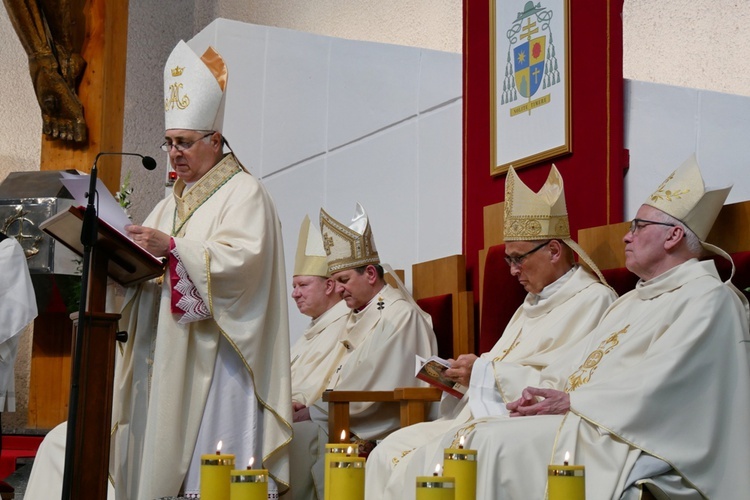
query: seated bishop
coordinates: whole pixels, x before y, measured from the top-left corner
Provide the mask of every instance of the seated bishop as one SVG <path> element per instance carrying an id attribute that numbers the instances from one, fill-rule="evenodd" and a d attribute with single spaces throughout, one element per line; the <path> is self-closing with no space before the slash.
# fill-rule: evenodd
<path id="1" fill-rule="evenodd" d="M 349 308 L 345 327 L 338 340 L 344 351 L 326 389 L 346 391 L 385 391 L 399 387 L 420 385 L 414 375 L 414 356 L 430 357 L 438 351 L 429 315 L 420 309 L 407 291 L 387 285 L 368 218 L 362 206 L 358 204 L 354 218 L 349 226 L 339 222 L 321 209 L 321 231 L 327 254 L 328 271 L 336 284 L 336 290 Z M 322 499 L 324 492 L 324 448 L 328 440 L 328 404 L 319 400 L 295 415 L 291 457 L 292 494 L 295 499 Z M 371 441 L 382 438 L 399 427 L 399 405 L 369 402 L 352 404 L 350 410 L 352 439 Z"/>
<path id="2" fill-rule="evenodd" d="M 424 475 L 442 461 L 443 450 L 464 436 L 466 448 L 477 450 L 477 498 L 545 499 L 554 487 L 548 480 L 548 466 L 569 463 L 584 467 L 586 500 L 641 499 L 647 489 L 658 499 L 738 498 L 750 490 L 750 476 L 746 471 L 750 456 L 750 428 L 741 416 L 750 414 L 750 340 L 746 297 L 729 282 L 721 282 L 713 260 L 698 260 L 707 251 L 727 256 L 726 252 L 704 242 L 731 188 L 706 189 L 697 163 L 693 157 L 671 174 L 641 206 L 624 237 L 626 267 L 640 278 L 636 288 L 614 302 L 593 331 L 573 345 L 569 351 L 538 372 L 537 380 L 521 391 L 521 396 L 507 405 L 510 415 L 477 418 L 448 431 L 411 460 L 409 485 L 413 485 L 414 475 Z M 383 498 L 411 498 L 403 481 L 399 493 L 392 483 Z M 500 387 L 514 371 L 504 371 L 502 362 L 494 367 Z"/>
<path id="3" fill-rule="evenodd" d="M 504 234 L 506 257 L 510 273 L 515 276 L 528 293 L 493 348 L 479 357 L 469 353 L 459 356 L 444 374 L 469 388 L 460 400 L 446 393 L 441 402 L 441 418 L 396 431 L 382 442 L 368 459 L 366 487 L 368 500 L 382 499 L 389 484 L 395 488 L 389 498 L 398 498 L 413 482 L 408 463 L 426 447 L 453 428 L 477 418 L 508 413 L 504 405 L 519 396 L 522 389 L 537 377 L 540 370 L 562 355 L 567 347 L 584 337 L 594 328 L 616 295 L 605 283 L 598 270 L 586 253 L 571 239 L 562 178 L 554 164 L 545 183 L 536 194 L 522 182 L 512 167 L 508 171 L 505 190 L 505 217 Z M 597 272 L 593 274 L 574 261 L 574 252 Z M 503 371 L 502 384 L 498 369 Z"/>
<path id="4" fill-rule="evenodd" d="M 292 402 L 295 413 L 301 411 L 320 398 L 340 360 L 346 350 L 338 339 L 346 324 L 346 318 L 350 310 L 336 290 L 336 283 L 328 274 L 327 257 L 319 229 L 311 223 L 309 217 L 305 216 L 300 228 L 292 284 L 292 296 L 300 312 L 311 319 L 307 328 L 291 349 Z"/>

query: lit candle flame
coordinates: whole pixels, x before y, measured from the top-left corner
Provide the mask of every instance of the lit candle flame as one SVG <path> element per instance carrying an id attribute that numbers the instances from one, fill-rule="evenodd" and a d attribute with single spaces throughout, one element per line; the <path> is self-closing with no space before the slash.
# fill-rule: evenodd
<path id="1" fill-rule="evenodd" d="M 353 451 L 353 449 L 350 445 L 347 449 L 347 456 L 351 456 L 351 455 Z"/>
<path id="2" fill-rule="evenodd" d="M 463 435 L 461 435 L 459 441 L 459 449 L 463 449 L 464 447 L 465 439 Z"/>
<path id="3" fill-rule="evenodd" d="M 566 465 L 567 466 L 569 464 L 570 454 L 567 450 L 564 457 L 564 465 Z"/>
<path id="4" fill-rule="evenodd" d="M 221 440 L 217 443 L 216 452 L 217 456 L 218 455 L 220 454 L 223 443 Z"/>
<path id="5" fill-rule="evenodd" d="M 254 457 L 251 457 L 249 460 L 248 467 L 247 465 L 247 470 L 251 470 L 253 467 L 254 461 Z"/>
<path id="6" fill-rule="evenodd" d="M 435 472 L 433 474 L 434 476 L 438 476 L 440 474 L 440 470 L 441 468 L 439 462 L 437 465 L 436 463 Z"/>
<path id="7" fill-rule="evenodd" d="M 340 442 L 345 442 L 346 438 L 346 431 L 342 429 L 341 434 Z"/>

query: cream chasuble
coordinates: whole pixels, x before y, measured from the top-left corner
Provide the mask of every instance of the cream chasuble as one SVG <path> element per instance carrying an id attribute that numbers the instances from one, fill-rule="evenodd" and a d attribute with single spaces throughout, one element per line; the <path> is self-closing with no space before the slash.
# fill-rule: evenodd
<path id="1" fill-rule="evenodd" d="M 339 337 L 345 326 L 350 309 L 342 299 L 336 304 L 313 321 L 303 335 L 291 349 L 291 369 L 292 401 L 296 401 L 308 406 L 320 398 L 338 364 L 341 357 L 346 350 L 339 341 Z"/>
<path id="2" fill-rule="evenodd" d="M 750 476 L 746 471 L 750 458 L 750 430 L 745 419 L 737 416 L 750 414 L 750 379 L 748 326 L 742 303 L 729 287 L 721 283 L 712 261 L 702 262 L 691 260 L 649 281 L 643 282 L 612 305 L 596 329 L 574 348 L 580 355 L 553 363 L 540 373 L 540 386 L 569 391 L 572 409 L 567 415 L 478 419 L 455 429 L 420 457 L 420 472 L 427 472 L 445 448 L 463 434 L 468 438 L 467 447 L 478 450 L 477 498 L 546 498 L 546 465 L 562 463 L 565 452 L 570 451 L 572 463 L 586 466 L 586 500 L 619 499 L 633 465 L 643 452 L 666 462 L 683 478 L 682 490 L 694 488 L 707 498 L 728 499 L 750 490 Z"/>
<path id="3" fill-rule="evenodd" d="M 397 387 L 424 385 L 414 377 L 415 355 L 429 357 L 437 352 L 437 345 L 431 326 L 421 311 L 405 298 L 399 290 L 386 285 L 366 307 L 357 312 L 350 312 L 345 330 L 339 340 L 346 351 L 332 378 L 329 388 L 337 390 L 356 390 L 375 391 L 392 390 Z M 295 437 L 292 443 L 293 477 L 293 498 L 322 498 L 323 488 L 323 449 L 327 440 L 328 404 L 319 399 L 310 409 L 312 421 L 294 423 Z M 351 403 L 350 408 L 351 432 L 361 439 L 369 440 L 381 438 L 400 426 L 399 405 L 375 403 Z M 300 470 L 294 465 L 301 457 Z"/>
<path id="4" fill-rule="evenodd" d="M 499 390 L 505 395 L 516 392 L 516 387 L 525 388 L 527 380 L 537 380 L 539 371 L 560 356 L 566 347 L 584 337 L 594 328 L 603 314 L 616 297 L 614 293 L 581 267 L 577 267 L 560 287 L 546 299 L 537 302 L 534 295 L 528 294 L 523 304 L 517 310 L 498 341 L 489 352 L 482 354 L 481 359 L 488 361 L 491 379 L 493 369 L 501 360 L 505 366 L 515 367 L 512 380 L 507 381 L 508 389 L 498 384 L 495 391 Z M 450 396 L 444 396 L 441 410 L 452 400 L 457 402 L 456 407 L 436 421 L 418 424 L 395 432 L 379 444 L 368 458 L 367 466 L 366 497 L 373 500 L 382 499 L 387 483 L 394 488 L 389 498 L 398 498 L 413 482 L 413 476 L 406 476 L 415 449 L 428 445 L 453 428 L 472 419 L 467 395 L 459 401 Z M 474 367 L 472 371 L 472 385 L 475 379 Z M 414 496 L 413 491 L 407 495 Z"/>
<path id="5" fill-rule="evenodd" d="M 260 183 L 244 171 L 230 153 L 185 193 L 180 180 L 175 187 L 175 195 L 160 202 L 143 224 L 173 235 L 176 251 L 204 303 L 209 307 L 212 318 L 178 325 L 179 315 L 171 313 L 169 279 L 152 280 L 131 289 L 125 299 L 120 327 L 130 333 L 130 339 L 117 350 L 113 416 L 114 428 L 111 466 L 118 500 L 159 498 L 178 494 L 191 466 L 195 467 L 194 455 L 214 452 L 215 443 L 205 450 L 195 448 L 200 433 L 205 442 L 225 441 L 223 452 L 233 453 L 232 445 L 263 453 L 258 457 L 284 492 L 288 483 L 288 447 L 291 436 L 291 405 L 288 322 L 284 262 L 279 221 L 269 195 Z M 232 383 L 225 395 L 217 376 Z M 250 394 L 249 400 L 233 401 L 231 395 Z M 233 429 L 233 435 L 210 435 L 223 429 Z M 237 456 L 238 464 L 250 458 Z M 253 416 L 245 412 L 259 409 Z"/>

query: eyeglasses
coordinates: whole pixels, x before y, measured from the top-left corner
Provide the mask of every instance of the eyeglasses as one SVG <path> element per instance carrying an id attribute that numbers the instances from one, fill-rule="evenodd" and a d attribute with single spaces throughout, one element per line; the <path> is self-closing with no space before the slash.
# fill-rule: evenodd
<path id="1" fill-rule="evenodd" d="M 163 151 L 168 152 L 173 148 L 180 152 L 183 152 L 189 149 L 196 143 L 214 134 L 214 132 L 212 131 L 193 141 L 187 142 L 173 142 L 166 141 L 160 146 Z"/>
<path id="2" fill-rule="evenodd" d="M 660 225 L 672 227 L 676 227 L 675 224 L 636 218 L 631 221 L 629 232 L 634 234 L 640 229 L 649 225 Z"/>
<path id="3" fill-rule="evenodd" d="M 516 265 L 517 266 L 521 266 L 524 260 L 530 255 L 539 250 L 551 242 L 553 240 L 547 240 L 529 251 L 519 256 L 510 256 L 506 255 L 504 258 L 507 264 L 510 266 Z"/>

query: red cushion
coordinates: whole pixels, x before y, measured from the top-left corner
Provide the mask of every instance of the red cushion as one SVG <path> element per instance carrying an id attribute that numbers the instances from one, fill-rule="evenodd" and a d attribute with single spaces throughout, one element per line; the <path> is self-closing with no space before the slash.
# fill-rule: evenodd
<path id="1" fill-rule="evenodd" d="M 14 472 L 16 468 L 16 460 L 19 458 L 31 458 L 35 456 L 38 448 L 43 439 L 43 436 L 24 435 L 6 435 L 2 437 L 2 451 L 0 454 L 0 479 L 5 478 Z"/>
<path id="2" fill-rule="evenodd" d="M 433 327 L 437 341 L 438 347 L 438 355 L 445 359 L 453 358 L 453 330 L 452 297 L 451 293 L 443 295 L 419 299 L 417 303 L 423 311 L 427 312 L 432 317 Z"/>
<path id="3" fill-rule="evenodd" d="M 634 288 L 639 279 L 637 276 L 625 268 L 616 268 L 610 269 L 602 270 L 602 274 L 609 285 L 616 291 L 619 296 L 621 296 L 630 291 Z"/>
<path id="4" fill-rule="evenodd" d="M 502 334 L 506 326 L 516 310 L 522 303 L 526 295 L 526 291 L 510 273 L 510 269 L 504 259 L 505 255 L 505 244 L 490 247 L 485 263 L 482 296 L 482 314 L 477 349 L 478 353 L 488 352 L 495 344 Z"/>

